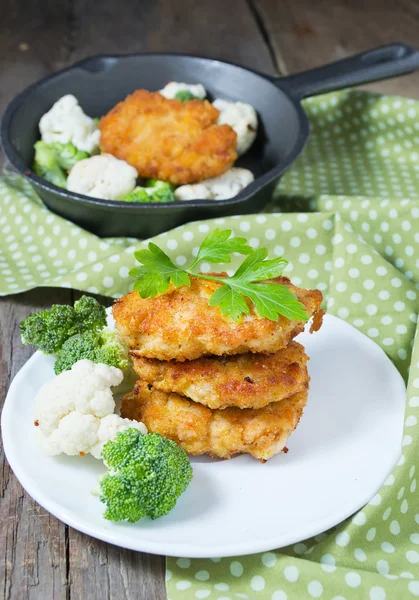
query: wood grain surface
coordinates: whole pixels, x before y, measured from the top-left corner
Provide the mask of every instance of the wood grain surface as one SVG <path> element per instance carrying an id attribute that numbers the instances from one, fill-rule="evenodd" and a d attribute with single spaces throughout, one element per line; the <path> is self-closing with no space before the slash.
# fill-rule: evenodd
<path id="1" fill-rule="evenodd" d="M 0 68 L 0 112 L 21 89 L 39 78 L 92 54 L 150 51 L 166 51 L 195 53 L 232 61 L 273 74 L 284 74 L 310 68 L 389 41 L 416 43 L 419 23 L 419 1 L 415 0 L 316 0 L 214 0 L 210 2 L 199 0 L 104 0 L 99 3 L 83 0 L 4 0 L 1 5 Z M 90 538 L 64 525 L 41 508 L 25 493 L 8 467 L 1 446 L 0 465 L 0 598 L 6 600 L 106 600 L 164 600 L 164 558 L 121 549 Z M 21 346 L 18 323 L 31 312 L 47 307 L 53 303 L 70 303 L 80 295 L 73 291 L 42 288 L 25 294 L 3 298 L 0 302 L 0 402 L 3 403 L 10 381 L 32 353 L 32 348 Z M 419 98 L 419 74 L 368 86 L 372 90 Z"/>

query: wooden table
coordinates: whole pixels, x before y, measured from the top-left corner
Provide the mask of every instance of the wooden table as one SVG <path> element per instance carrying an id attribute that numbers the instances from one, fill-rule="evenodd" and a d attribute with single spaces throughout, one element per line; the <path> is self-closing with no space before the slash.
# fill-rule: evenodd
<path id="1" fill-rule="evenodd" d="M 415 46 L 419 24 L 419 0 L 221 0 L 102 0 L 96 3 L 85 0 L 3 0 L 0 45 L 0 107 L 1 111 L 14 95 L 30 83 L 91 54 L 166 51 L 195 53 L 232 61 L 273 74 L 285 74 L 301 70 L 391 41 L 403 41 Z M 121 549 L 85 536 L 61 523 L 36 504 L 23 490 L 10 470 L 2 452 L 0 458 L 0 596 L 6 600 L 132 599 L 141 600 L 160 600 L 165 598 L 164 558 Z M 3 401 L 11 380 L 32 353 L 32 348 L 21 346 L 18 323 L 30 312 L 47 307 L 52 303 L 72 303 L 79 295 L 74 291 L 46 288 L 2 299 L 0 305 L 0 401 Z M 419 73 L 411 76 L 368 86 L 372 90 L 419 98 Z"/>

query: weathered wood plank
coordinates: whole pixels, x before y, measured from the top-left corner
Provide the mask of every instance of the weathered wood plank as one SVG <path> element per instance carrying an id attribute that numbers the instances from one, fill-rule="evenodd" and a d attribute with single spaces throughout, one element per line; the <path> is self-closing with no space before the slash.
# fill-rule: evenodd
<path id="1" fill-rule="evenodd" d="M 23 490 L 7 464 L 1 444 L 0 452 L 0 581 L 2 586 L 0 596 L 6 600 L 51 598 L 64 600 L 67 596 L 66 555 L 66 527 L 38 505 Z M 21 344 L 19 330 L 19 322 L 31 312 L 47 307 L 52 303 L 67 303 L 71 301 L 71 292 L 64 290 L 39 289 L 20 296 L 14 296 L 0 301 L 0 406 L 2 407 L 8 387 L 15 374 L 33 353 L 33 349 Z"/>
<path id="2" fill-rule="evenodd" d="M 396 2 L 389 0 L 316 0 L 251 0 L 258 11 L 268 33 L 274 50 L 284 62 L 288 73 L 293 73 L 346 57 L 352 54 L 389 42 L 400 41 L 418 48 L 419 4 L 418 0 L 400 0 Z M 419 98 L 419 72 L 410 75 L 368 85 L 365 89 L 378 92 Z"/>

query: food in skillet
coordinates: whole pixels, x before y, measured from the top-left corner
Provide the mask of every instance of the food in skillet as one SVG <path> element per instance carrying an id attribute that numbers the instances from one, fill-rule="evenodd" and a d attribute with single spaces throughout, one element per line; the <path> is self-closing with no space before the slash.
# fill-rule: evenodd
<path id="1" fill-rule="evenodd" d="M 41 140 L 35 144 L 34 172 L 51 183 L 77 193 L 97 198 L 130 202 L 171 202 L 177 200 L 209 199 L 221 200 L 233 197 L 255 179 L 248 169 L 233 167 L 236 158 L 247 151 L 256 137 L 258 123 L 256 111 L 248 104 L 217 98 L 212 104 L 206 99 L 206 92 L 201 84 L 170 82 L 159 93 L 139 89 L 119 103 L 106 115 L 99 119 L 93 119 L 85 114 L 74 96 L 67 95 L 58 100 L 39 122 Z"/>
<path id="2" fill-rule="evenodd" d="M 220 112 L 207 101 L 193 100 L 186 102 L 164 98 L 160 93 L 137 90 L 113 108 L 108 114 L 101 118 L 99 128 L 101 132 L 100 143 L 102 150 L 126 161 L 136 168 L 140 177 L 160 179 L 175 184 L 186 184 L 219 176 L 232 166 L 237 157 L 235 149 L 237 136 L 229 125 L 216 125 Z"/>

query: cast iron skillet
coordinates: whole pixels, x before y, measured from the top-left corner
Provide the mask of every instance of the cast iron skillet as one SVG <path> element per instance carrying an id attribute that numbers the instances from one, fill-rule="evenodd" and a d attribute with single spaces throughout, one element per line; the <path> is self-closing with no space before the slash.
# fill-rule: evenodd
<path id="1" fill-rule="evenodd" d="M 411 72 L 419 67 L 419 52 L 403 44 L 390 44 L 308 71 L 278 79 L 229 63 L 194 56 L 171 54 L 137 54 L 121 56 L 98 56 L 85 59 L 30 86 L 12 101 L 5 112 L 1 129 L 1 141 L 7 157 L 14 168 L 31 182 L 47 206 L 64 217 L 101 236 L 117 236 L 148 237 L 188 221 L 237 214 L 254 213 L 260 211 L 268 201 L 279 178 L 298 156 L 306 143 L 309 132 L 308 120 L 300 104 L 301 98 Z M 250 103 L 259 112 L 260 124 L 257 139 L 250 151 L 237 164 L 252 169 L 256 180 L 237 196 L 229 200 L 217 201 L 199 200 L 159 204 L 135 204 L 95 199 L 65 191 L 36 176 L 30 169 L 33 158 L 33 145 L 38 137 L 38 121 L 57 99 L 66 94 L 75 94 L 86 113 L 91 116 L 102 116 L 134 89 L 145 88 L 152 91 L 160 89 L 170 80 L 192 83 L 201 82 L 208 91 L 210 99 L 218 97 Z"/>

